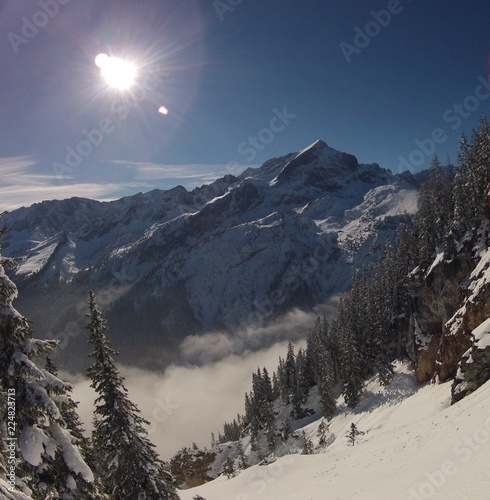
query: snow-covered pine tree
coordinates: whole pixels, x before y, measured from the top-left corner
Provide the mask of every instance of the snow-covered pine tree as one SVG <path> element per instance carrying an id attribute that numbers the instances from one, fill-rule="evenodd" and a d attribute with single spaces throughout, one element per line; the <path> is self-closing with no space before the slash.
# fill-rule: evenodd
<path id="1" fill-rule="evenodd" d="M 93 443 L 99 454 L 100 474 L 111 497 L 117 500 L 137 499 L 142 500 L 175 500 L 179 499 L 171 476 L 157 454 L 152 443 L 148 440 L 146 426 L 150 423 L 142 418 L 136 405 L 130 401 L 122 378 L 117 369 L 113 357 L 117 352 L 112 349 L 104 333 L 107 327 L 100 311 L 97 306 L 95 293 L 89 291 L 89 321 L 86 327 L 90 332 L 89 342 L 93 347 L 92 356 L 95 362 L 86 370 L 92 381 L 91 386 L 98 394 L 95 404 Z"/>
<path id="2" fill-rule="evenodd" d="M 314 446 L 312 440 L 307 436 L 305 431 L 303 429 L 302 434 L 303 445 L 302 450 L 302 454 L 313 454 L 314 448 Z"/>
<path id="3" fill-rule="evenodd" d="M 85 436 L 83 427 L 77 412 L 78 408 L 78 404 L 71 397 L 71 388 L 61 397 L 53 397 L 57 403 L 67 428 L 73 437 L 73 442 L 77 445 L 81 452 L 84 461 L 88 464 L 92 471 L 97 470 L 97 462 L 92 445 L 91 439 Z M 79 493 L 76 498 L 84 499 L 89 498 L 96 500 L 108 498 L 104 492 L 104 488 L 99 476 L 95 473 L 93 483 L 82 484 L 79 489 Z M 59 452 L 55 458 L 60 481 L 66 480 L 69 474 L 63 461 L 63 458 Z M 58 369 L 49 355 L 46 360 L 45 370 L 54 376 L 58 376 Z"/>
<path id="4" fill-rule="evenodd" d="M 368 316 L 370 320 L 371 330 L 371 342 L 370 363 L 378 373 L 382 384 L 387 385 L 391 382 L 393 375 L 392 357 L 396 351 L 396 337 L 393 325 L 393 319 L 395 315 L 396 278 L 395 255 L 389 242 L 385 249 L 384 258 L 374 267 L 374 278 L 368 286 L 369 304 Z"/>
<path id="5" fill-rule="evenodd" d="M 3 424 L 0 428 L 0 446 L 4 451 L 10 445 L 15 452 L 16 463 L 15 468 L 16 483 L 15 487 L 35 499 L 56 498 L 86 498 L 85 492 L 89 491 L 94 480 L 93 472 L 84 460 L 77 436 L 72 434 L 64 418 L 62 401 L 67 401 L 72 386 L 56 377 L 36 364 L 43 361 L 59 343 L 53 340 L 40 340 L 33 338 L 32 331 L 27 320 L 11 305 L 18 294 L 16 285 L 7 277 L 4 267 L 5 260 L 0 259 L 0 391 L 10 397 L 12 405 L 2 405 L 0 419 Z"/>
<path id="6" fill-rule="evenodd" d="M 262 461 L 265 457 L 265 456 L 262 449 L 258 443 L 257 442 L 254 436 L 252 434 L 250 443 L 251 445 L 251 450 L 256 456 L 259 461 Z"/>
<path id="7" fill-rule="evenodd" d="M 229 479 L 230 479 L 236 475 L 235 467 L 234 462 L 230 457 L 227 457 L 227 458 L 223 465 L 223 474 Z"/>
<path id="8" fill-rule="evenodd" d="M 297 369 L 296 357 L 294 351 L 294 345 L 289 341 L 286 359 L 284 366 L 285 387 L 288 395 L 287 401 L 292 403 L 295 416 L 298 417 L 301 413 L 301 406 L 304 400 L 304 399 L 301 393 L 301 386 L 303 386 L 303 382 L 299 380 Z M 299 364 L 303 364 L 301 360 Z"/>
<path id="9" fill-rule="evenodd" d="M 238 457 L 237 458 L 237 465 L 240 470 L 244 470 L 248 468 L 249 466 L 247 458 L 245 454 L 245 453 L 242 442 L 239 439 L 237 446 Z"/>
<path id="10" fill-rule="evenodd" d="M 451 185 L 441 166 L 436 155 L 433 159 L 429 179 L 421 188 L 418 203 L 418 211 L 416 216 L 415 225 L 418 243 L 418 255 L 421 268 L 425 269 L 432 263 L 436 249 L 442 244 L 445 233 L 448 227 L 452 210 L 452 202 Z"/>

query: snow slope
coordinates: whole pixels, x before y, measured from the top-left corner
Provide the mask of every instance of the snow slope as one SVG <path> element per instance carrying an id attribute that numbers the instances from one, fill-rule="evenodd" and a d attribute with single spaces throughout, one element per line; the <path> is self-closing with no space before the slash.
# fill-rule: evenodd
<path id="1" fill-rule="evenodd" d="M 311 455 L 287 455 L 266 466 L 253 466 L 231 479 L 221 477 L 203 486 L 180 492 L 182 500 L 190 500 L 198 493 L 207 500 L 249 500 L 263 498 L 270 500 L 347 500 L 441 499 L 448 500 L 481 500 L 490 498 L 490 477 L 488 464 L 490 457 L 490 382 L 455 405 L 450 406 L 450 383 L 417 387 L 413 376 L 406 366 L 399 364 L 397 377 L 389 388 L 383 388 L 376 379 L 367 384 L 365 395 L 359 407 L 353 411 L 341 406 L 339 413 L 332 421 L 330 427 L 332 444 L 322 453 Z M 354 447 L 348 446 L 345 434 L 353 421 L 365 433 Z M 320 420 L 305 427 L 306 433 L 317 443 L 316 433 Z"/>

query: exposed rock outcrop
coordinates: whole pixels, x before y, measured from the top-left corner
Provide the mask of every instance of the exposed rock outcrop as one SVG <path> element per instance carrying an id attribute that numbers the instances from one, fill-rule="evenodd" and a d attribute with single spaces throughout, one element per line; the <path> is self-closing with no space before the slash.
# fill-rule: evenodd
<path id="1" fill-rule="evenodd" d="M 457 402 L 490 380 L 490 319 L 488 319 L 472 331 L 472 346 L 464 354 L 459 364 L 457 374 L 451 389 L 452 403 Z"/>
<path id="2" fill-rule="evenodd" d="M 172 475 L 180 487 L 189 488 L 199 486 L 216 478 L 211 469 L 216 459 L 217 455 L 216 451 L 198 450 L 193 450 L 185 448 L 173 456 L 170 463 Z"/>
<path id="3" fill-rule="evenodd" d="M 410 292 L 413 299 L 413 314 L 410 326 L 410 336 L 413 340 L 413 346 L 410 350 L 416 365 L 416 374 L 419 384 L 432 379 L 436 374 L 442 382 L 455 375 L 457 366 L 462 354 L 469 346 L 469 333 L 462 331 L 458 335 L 450 336 L 446 335 L 447 329 L 447 323 L 464 300 L 465 295 L 462 285 L 474 266 L 466 254 L 462 254 L 450 262 L 445 262 L 441 253 L 423 277 L 419 268 L 413 272 Z"/>
<path id="4" fill-rule="evenodd" d="M 443 382 L 456 377 L 453 387 L 453 402 L 463 397 L 477 388 L 488 380 L 490 371 L 490 353 L 476 344 L 474 333 L 490 316 L 490 249 L 475 251 L 478 246 L 471 251 L 460 251 L 457 257 L 449 262 L 445 261 L 442 252 L 423 276 L 418 269 L 413 272 L 410 292 L 413 299 L 413 313 L 410 325 L 412 345 L 409 350 L 416 366 L 416 375 L 420 384 L 432 379 Z"/>

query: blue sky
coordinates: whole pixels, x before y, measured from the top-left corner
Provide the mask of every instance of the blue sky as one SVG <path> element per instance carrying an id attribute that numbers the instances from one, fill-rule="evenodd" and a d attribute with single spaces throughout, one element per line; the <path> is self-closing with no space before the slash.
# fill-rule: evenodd
<path id="1" fill-rule="evenodd" d="M 460 133 L 470 131 L 490 106 L 490 91 L 487 87 L 490 46 L 490 3 L 474 0 L 350 0 L 343 2 L 316 0 L 165 0 L 83 0 L 4 0 L 0 7 L 0 208 L 9 209 L 47 199 L 80 196 L 104 199 L 181 184 L 190 189 L 215 178 L 303 148 L 320 138 L 331 146 L 356 155 L 361 163 L 375 162 L 396 172 L 410 168 L 413 172 L 429 166 L 433 148 L 444 162 L 448 154 L 454 162 Z M 106 87 L 93 60 L 101 52 L 132 60 L 138 65 L 139 83 L 131 92 L 121 93 Z M 157 114 L 161 104 L 168 108 L 168 115 Z M 68 155 L 79 150 L 79 158 Z"/>

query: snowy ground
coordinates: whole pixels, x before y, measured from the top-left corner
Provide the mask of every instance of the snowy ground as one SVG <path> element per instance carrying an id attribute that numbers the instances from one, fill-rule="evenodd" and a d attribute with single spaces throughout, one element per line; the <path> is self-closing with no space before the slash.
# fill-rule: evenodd
<path id="1" fill-rule="evenodd" d="M 354 413 L 342 406 L 330 426 L 332 444 L 321 454 L 284 456 L 268 466 L 253 466 L 232 479 L 221 477 L 203 486 L 180 492 L 182 500 L 190 500 L 198 493 L 207 500 L 250 500 L 254 499 L 281 500 L 337 499 L 382 500 L 407 499 L 481 500 L 490 498 L 490 382 L 454 406 L 450 406 L 450 384 L 417 386 L 412 375 L 405 365 L 400 365 L 394 383 L 388 388 L 382 388 L 375 379 L 367 385 L 365 397 Z M 353 421 L 365 434 L 354 447 L 348 446 L 345 434 Z M 304 427 L 308 435 L 317 443 L 316 433 L 319 421 Z"/>

